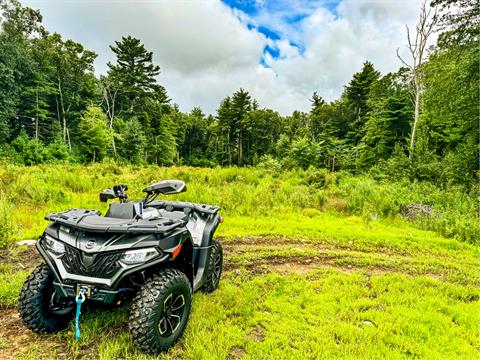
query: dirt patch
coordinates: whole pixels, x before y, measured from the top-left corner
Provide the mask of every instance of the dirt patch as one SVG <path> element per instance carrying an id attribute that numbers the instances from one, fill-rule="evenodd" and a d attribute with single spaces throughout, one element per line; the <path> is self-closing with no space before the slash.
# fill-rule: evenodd
<path id="1" fill-rule="evenodd" d="M 17 270 L 23 270 L 33 268 L 37 266 L 41 261 L 41 257 L 37 251 L 35 246 L 23 246 L 19 248 L 8 249 L 4 249 L 0 250 L 0 264 L 10 264 L 14 266 Z"/>
<path id="2" fill-rule="evenodd" d="M 265 327 L 260 324 L 257 324 L 253 331 L 248 335 L 248 337 L 249 339 L 257 342 L 261 342 L 265 339 L 265 335 L 266 331 Z"/>
<path id="3" fill-rule="evenodd" d="M 224 247 L 227 246 L 237 246 L 241 245 L 252 246 L 261 246 L 290 245 L 314 244 L 311 240 L 305 239 L 293 239 L 289 237 L 285 236 L 275 235 L 267 235 L 251 236 L 247 236 L 239 237 L 231 239 L 226 239 L 220 238 L 218 239 Z"/>
<path id="4" fill-rule="evenodd" d="M 6 346 L 1 352 L 1 358 L 6 360 L 9 359 L 16 359 L 26 348 L 25 344 L 31 344 L 33 343 L 46 354 L 45 358 L 51 357 L 54 353 L 56 358 L 62 358 L 62 355 L 57 352 L 60 350 L 60 345 L 55 343 L 50 336 L 38 336 L 26 328 L 22 323 L 16 309 L 5 309 L 0 311 L 0 337 L 6 341 Z M 64 359 L 66 354 L 65 353 L 63 357 Z"/>
<path id="5" fill-rule="evenodd" d="M 231 348 L 226 358 L 228 360 L 236 360 L 240 359 L 244 356 L 245 352 L 245 351 L 242 347 L 238 346 L 235 346 Z"/>

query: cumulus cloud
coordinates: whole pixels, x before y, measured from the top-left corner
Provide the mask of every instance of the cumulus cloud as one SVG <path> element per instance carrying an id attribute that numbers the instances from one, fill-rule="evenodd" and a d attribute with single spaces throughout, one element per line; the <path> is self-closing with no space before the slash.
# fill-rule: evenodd
<path id="1" fill-rule="evenodd" d="M 343 87 L 367 59 L 383 72 L 394 71 L 400 66 L 394 51 L 405 42 L 404 24 L 414 25 L 417 17 L 419 1 L 367 1 L 343 0 L 334 6 L 329 2 L 319 1 L 297 2 L 281 1 L 268 3 L 258 2 L 256 14 L 248 14 L 218 1 L 199 2 L 189 1 L 101 1 L 72 1 L 59 6 L 55 2 L 31 0 L 24 3 L 42 11 L 47 28 L 80 42 L 99 54 L 96 64 L 97 73 L 103 73 L 107 70 L 106 63 L 115 59 L 108 46 L 128 34 L 140 38 L 148 49 L 154 52 L 154 61 L 163 68 L 159 80 L 167 89 L 171 98 L 184 112 L 199 105 L 208 113 L 214 113 L 221 99 L 242 87 L 251 92 L 261 105 L 287 114 L 295 110 L 308 110 L 310 96 L 314 90 L 330 101 L 340 95 Z M 258 29 L 262 26 L 273 31 L 279 36 L 273 39 Z M 277 52 L 273 55 L 264 50 L 267 45 Z"/>

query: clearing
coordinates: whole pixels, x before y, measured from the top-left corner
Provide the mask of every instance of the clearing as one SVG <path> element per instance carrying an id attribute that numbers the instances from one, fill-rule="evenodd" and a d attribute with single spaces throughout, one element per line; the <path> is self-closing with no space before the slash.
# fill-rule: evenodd
<path id="1" fill-rule="evenodd" d="M 161 178 L 178 178 L 186 180 L 189 191 L 176 199 L 220 204 L 225 221 L 216 233 L 224 246 L 225 266 L 220 288 L 211 295 L 195 294 L 192 313 L 184 337 L 163 359 L 391 359 L 414 358 L 445 359 L 478 359 L 480 355 L 480 254 L 478 246 L 443 236 L 438 233 L 474 234 L 478 226 L 469 205 L 463 200 L 453 207 L 455 194 L 445 195 L 439 190 L 427 192 L 420 186 L 384 184 L 327 174 L 325 185 L 309 185 L 306 181 L 308 173 L 273 174 L 252 169 L 122 168 L 115 165 L 88 166 L 49 166 L 24 168 L 12 166 L 0 170 L 0 210 L 9 209 L 0 220 L 0 240 L 5 248 L 0 251 L 0 359 L 150 359 L 131 346 L 127 324 L 127 307 L 121 307 L 111 311 L 90 308 L 81 317 L 82 339 L 75 341 L 73 321 L 68 329 L 57 334 L 40 336 L 33 334 L 22 325 L 15 309 L 18 293 L 26 277 L 41 260 L 32 247 L 11 245 L 14 240 L 38 237 L 46 224 L 44 213 L 75 207 L 106 209 L 98 202 L 98 191 L 116 183 L 126 183 L 134 190 Z M 405 196 L 431 203 L 450 217 L 439 217 L 434 227 L 438 232 L 420 230 L 434 228 L 427 222 L 411 222 L 400 217 L 397 212 Z M 132 198 L 140 196 L 132 191 Z"/>

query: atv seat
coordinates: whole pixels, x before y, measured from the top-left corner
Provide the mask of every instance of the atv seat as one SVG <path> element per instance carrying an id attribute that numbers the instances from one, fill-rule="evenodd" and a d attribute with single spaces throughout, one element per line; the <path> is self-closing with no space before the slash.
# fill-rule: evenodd
<path id="1" fill-rule="evenodd" d="M 105 217 L 113 218 L 126 219 L 134 219 L 142 214 L 142 203 L 111 203 Z"/>

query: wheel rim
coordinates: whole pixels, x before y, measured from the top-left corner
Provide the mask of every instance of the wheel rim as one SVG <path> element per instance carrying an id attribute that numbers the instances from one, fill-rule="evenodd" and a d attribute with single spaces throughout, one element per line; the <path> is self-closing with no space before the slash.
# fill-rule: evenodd
<path id="1" fill-rule="evenodd" d="M 170 293 L 164 301 L 164 304 L 158 327 L 159 329 L 160 335 L 167 337 L 175 333 L 178 329 L 182 321 L 185 304 L 185 298 L 183 294 L 178 294 Z"/>
<path id="2" fill-rule="evenodd" d="M 49 302 L 48 307 L 51 313 L 55 314 L 56 315 L 63 316 L 67 314 L 73 310 L 73 306 L 72 302 L 67 299 L 59 299 L 55 291 L 52 291 L 49 297 Z"/>
<path id="3" fill-rule="evenodd" d="M 222 265 L 222 257 L 220 252 L 217 252 L 214 259 L 214 268 L 212 274 L 212 280 L 215 285 L 218 283 L 220 278 Z"/>

